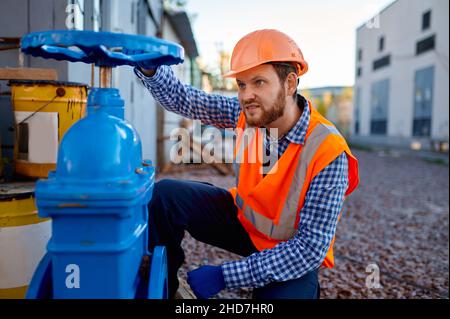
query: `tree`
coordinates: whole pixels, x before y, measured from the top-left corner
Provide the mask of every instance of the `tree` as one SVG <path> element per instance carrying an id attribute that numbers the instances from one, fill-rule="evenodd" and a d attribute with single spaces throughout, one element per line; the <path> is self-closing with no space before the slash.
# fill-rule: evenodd
<path id="1" fill-rule="evenodd" d="M 322 116 L 326 117 L 327 115 L 328 109 L 323 99 L 317 99 L 316 102 L 316 106 L 317 110 Z"/>

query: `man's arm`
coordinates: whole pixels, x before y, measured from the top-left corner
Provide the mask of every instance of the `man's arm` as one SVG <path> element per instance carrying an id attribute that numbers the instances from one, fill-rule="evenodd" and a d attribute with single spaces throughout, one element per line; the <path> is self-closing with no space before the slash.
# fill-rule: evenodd
<path id="1" fill-rule="evenodd" d="M 300 220 L 297 233 L 293 238 L 274 247 L 251 255 L 241 260 L 223 263 L 222 270 L 227 288 L 250 287 L 256 288 L 264 286 L 273 281 L 284 281 L 299 278 L 311 271 L 320 267 L 325 257 L 336 230 L 339 214 L 342 208 L 344 195 L 348 186 L 348 163 L 345 152 L 338 157 L 314 178 L 306 195 L 305 202 L 300 214 Z"/>
<path id="2" fill-rule="evenodd" d="M 143 84 L 151 93 L 156 100 L 166 109 L 191 119 L 200 119 L 204 125 L 213 125 L 220 128 L 235 128 L 240 112 L 240 106 L 237 98 L 230 98 L 215 94 L 208 94 L 189 85 L 183 84 L 178 80 L 169 66 L 162 65 L 155 70 L 144 70 L 144 72 L 137 68 L 134 69 L 137 76 L 141 79 Z"/>

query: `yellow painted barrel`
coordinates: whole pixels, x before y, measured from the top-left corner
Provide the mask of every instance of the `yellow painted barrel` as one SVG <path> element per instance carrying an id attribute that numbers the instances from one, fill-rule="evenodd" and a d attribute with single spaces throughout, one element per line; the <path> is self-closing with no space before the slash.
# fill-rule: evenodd
<path id="1" fill-rule="evenodd" d="M 36 268 L 39 262 L 45 254 L 47 243 L 51 235 L 51 220 L 39 218 L 37 214 L 37 209 L 35 205 L 34 192 L 35 182 L 29 183 L 8 183 L 0 184 L 0 299 L 19 299 L 24 298 L 29 284 Z"/>
<path id="2" fill-rule="evenodd" d="M 87 85 L 83 84 L 70 82 L 37 80 L 33 81 L 27 80 L 10 81 L 15 120 L 16 134 L 16 141 L 14 150 L 15 158 L 15 172 L 19 175 L 37 178 L 47 178 L 49 170 L 55 170 L 58 146 L 66 131 L 77 121 L 85 116 L 87 100 Z"/>

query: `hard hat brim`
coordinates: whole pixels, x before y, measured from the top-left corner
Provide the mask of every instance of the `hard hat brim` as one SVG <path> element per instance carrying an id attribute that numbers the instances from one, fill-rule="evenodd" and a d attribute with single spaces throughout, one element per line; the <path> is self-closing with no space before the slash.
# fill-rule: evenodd
<path id="1" fill-rule="evenodd" d="M 247 71 L 253 68 L 266 63 L 277 62 L 294 62 L 292 61 L 286 61 L 286 59 L 282 59 L 280 60 L 273 60 L 261 62 L 257 62 L 252 64 L 247 65 L 238 69 L 239 70 L 231 70 L 223 75 L 224 78 L 236 78 L 237 74 Z M 298 68 L 298 76 L 300 76 L 307 72 L 308 68 L 308 66 L 305 61 L 305 63 L 303 64 L 298 63 L 302 66 Z"/>
<path id="2" fill-rule="evenodd" d="M 224 78 L 235 78 L 237 74 L 238 74 L 251 69 L 260 65 L 265 64 L 263 63 L 258 62 L 256 63 L 250 64 L 237 70 L 231 70 L 223 75 Z"/>

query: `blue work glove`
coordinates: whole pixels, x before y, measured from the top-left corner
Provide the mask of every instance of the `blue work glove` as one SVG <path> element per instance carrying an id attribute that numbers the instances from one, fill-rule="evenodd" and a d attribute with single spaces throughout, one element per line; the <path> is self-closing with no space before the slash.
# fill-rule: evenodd
<path id="1" fill-rule="evenodd" d="M 212 266 L 206 265 L 187 273 L 187 281 L 191 288 L 194 293 L 198 299 L 207 299 L 215 295 L 225 288 L 225 283 L 221 266 Z"/>

